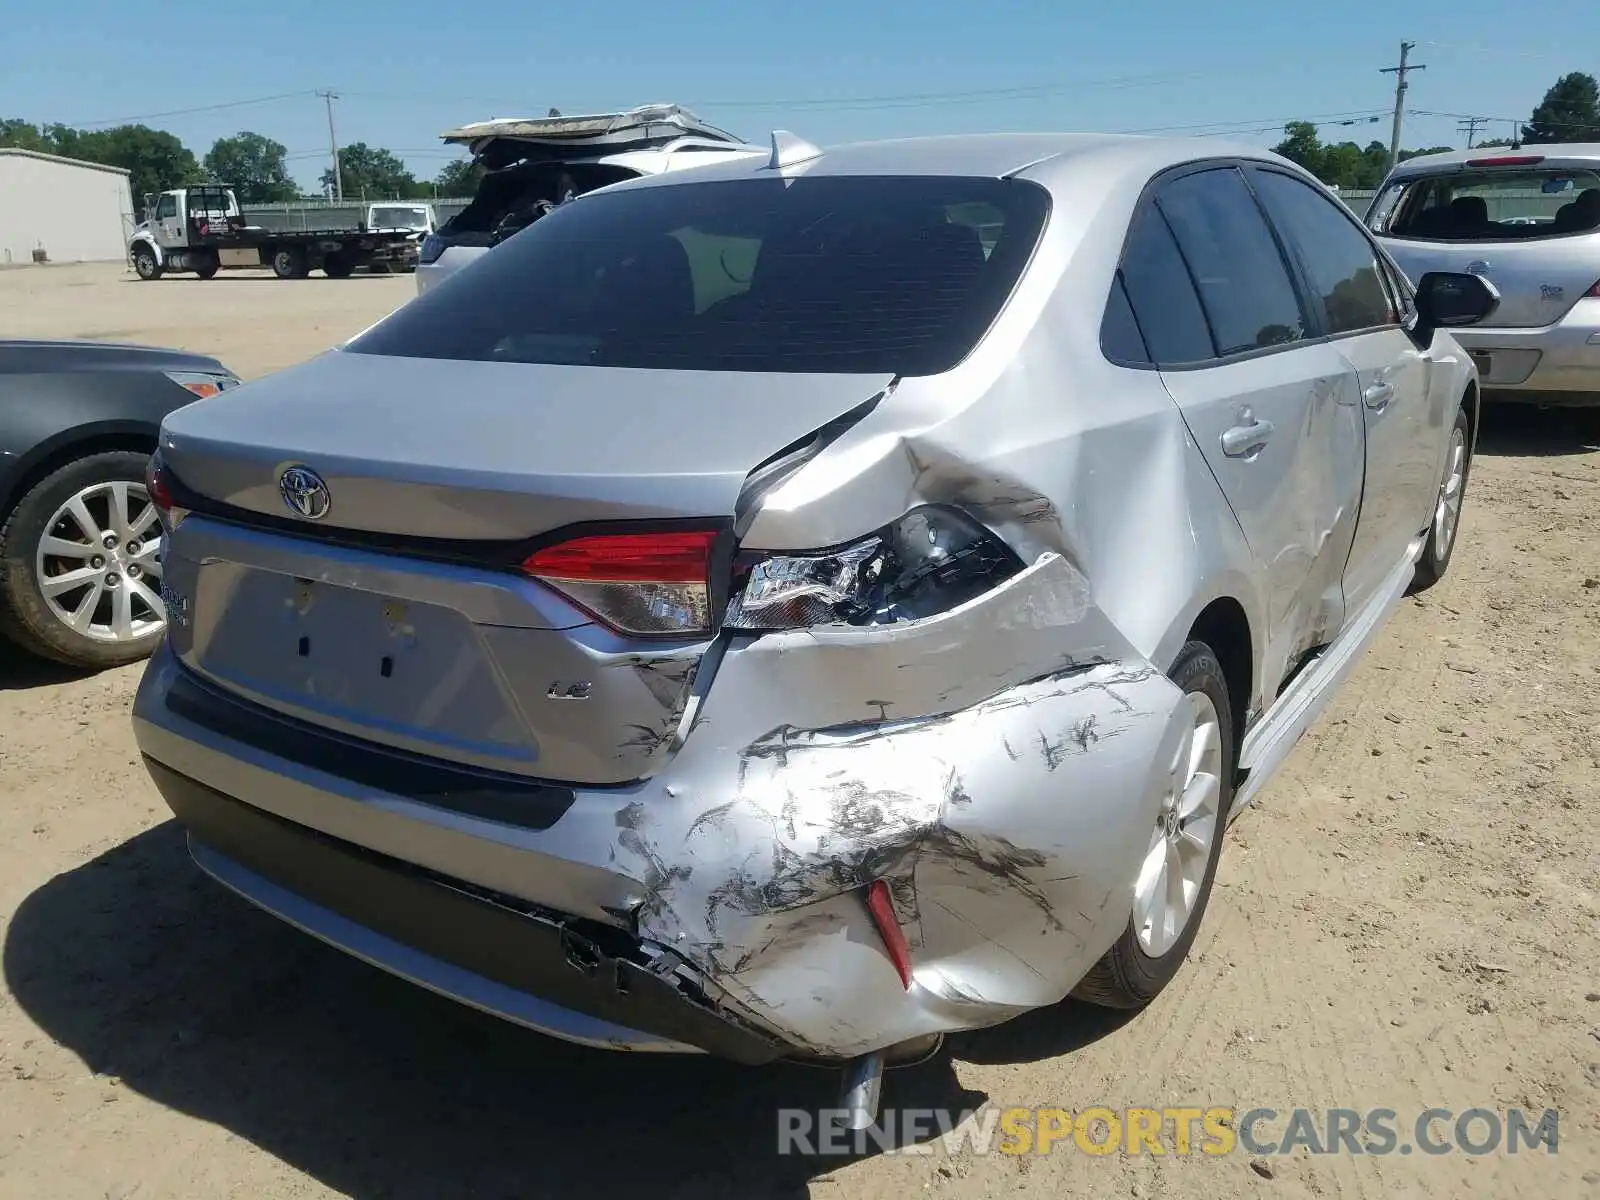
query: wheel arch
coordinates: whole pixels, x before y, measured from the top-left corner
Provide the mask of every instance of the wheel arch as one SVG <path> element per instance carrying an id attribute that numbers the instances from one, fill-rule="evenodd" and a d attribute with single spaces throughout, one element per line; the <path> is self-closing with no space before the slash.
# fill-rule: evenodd
<path id="1" fill-rule="evenodd" d="M 160 246 L 152 236 L 145 232 L 135 234 L 130 240 L 127 253 L 130 263 L 136 250 L 142 247 L 151 251 L 158 265 L 165 265 L 165 257 Z"/>
<path id="2" fill-rule="evenodd" d="M 23 496 L 47 476 L 71 462 L 98 453 L 121 450 L 145 454 L 153 453 L 158 444 L 159 427 L 132 421 L 107 421 L 71 428 L 43 441 L 32 448 L 0 482 L 0 522 L 12 511 Z"/>
<path id="3" fill-rule="evenodd" d="M 1238 600 L 1228 594 L 1211 600 L 1195 617 L 1189 628 L 1185 641 L 1201 641 L 1208 645 L 1216 655 L 1226 680 L 1232 712 L 1236 748 L 1242 743 L 1255 687 L 1256 648 L 1246 610 Z"/>

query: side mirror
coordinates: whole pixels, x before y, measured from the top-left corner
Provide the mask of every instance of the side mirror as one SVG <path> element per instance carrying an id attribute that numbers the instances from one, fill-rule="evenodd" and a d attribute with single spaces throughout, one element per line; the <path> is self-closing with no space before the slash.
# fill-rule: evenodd
<path id="1" fill-rule="evenodd" d="M 1427 272 L 1417 281 L 1416 306 L 1420 324 L 1429 329 L 1468 326 L 1487 320 L 1499 308 L 1501 296 L 1492 283 L 1478 275 L 1450 272 Z"/>

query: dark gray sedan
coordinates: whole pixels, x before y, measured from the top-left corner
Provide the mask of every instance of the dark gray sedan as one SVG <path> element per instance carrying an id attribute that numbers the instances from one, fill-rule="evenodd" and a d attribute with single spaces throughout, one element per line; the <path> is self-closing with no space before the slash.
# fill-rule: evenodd
<path id="1" fill-rule="evenodd" d="M 70 665 L 99 668 L 134 662 L 151 652 L 166 628 L 160 577 L 161 528 L 145 487 L 146 466 L 164 416 L 184 405 L 236 385 L 239 380 L 214 358 L 172 350 L 90 342 L 0 340 L 0 633 L 29 651 Z"/>

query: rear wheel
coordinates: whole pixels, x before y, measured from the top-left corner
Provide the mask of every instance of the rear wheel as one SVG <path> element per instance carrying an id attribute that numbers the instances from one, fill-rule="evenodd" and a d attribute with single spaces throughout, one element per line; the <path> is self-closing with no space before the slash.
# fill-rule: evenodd
<path id="1" fill-rule="evenodd" d="M 1459 530 L 1460 517 L 1470 470 L 1469 438 L 1470 424 L 1465 407 L 1458 410 L 1451 432 L 1444 471 L 1426 544 L 1418 560 L 1411 589 L 1413 593 L 1423 591 L 1437 583 L 1448 570 Z"/>
<path id="2" fill-rule="evenodd" d="M 1233 791 L 1234 737 L 1227 681 L 1217 656 L 1207 644 L 1193 640 L 1184 647 L 1169 676 L 1185 693 L 1179 712 L 1186 725 L 1168 770 L 1168 782 L 1134 886 L 1134 904 L 1128 925 L 1116 943 L 1073 990 L 1075 998 L 1106 1007 L 1129 1009 L 1147 1005 L 1177 974 L 1197 934 L 1211 892 Z"/>
<path id="3" fill-rule="evenodd" d="M 142 280 L 158 280 L 164 271 L 158 261 L 154 252 L 150 247 L 141 244 L 135 247 L 132 253 L 132 260 L 135 271 Z"/>
<path id="4" fill-rule="evenodd" d="M 323 263 L 323 271 L 328 278 L 341 279 L 350 277 L 353 273 L 355 266 L 353 259 L 341 253 L 335 253 L 327 256 Z"/>
<path id="5" fill-rule="evenodd" d="M 44 478 L 26 493 L 0 531 L 0 631 L 31 652 L 74 666 L 100 668 L 119 666 L 148 656 L 165 630 L 160 558 L 162 530 L 144 484 L 147 456 L 131 451 L 109 451 L 71 462 Z"/>
<path id="6" fill-rule="evenodd" d="M 309 272 L 304 252 L 295 247 L 285 247 L 274 252 L 271 262 L 274 273 L 280 278 L 304 278 Z"/>
<path id="7" fill-rule="evenodd" d="M 197 261 L 195 272 L 202 280 L 209 280 L 217 274 L 220 268 L 220 262 L 216 255 L 212 255 Z"/>

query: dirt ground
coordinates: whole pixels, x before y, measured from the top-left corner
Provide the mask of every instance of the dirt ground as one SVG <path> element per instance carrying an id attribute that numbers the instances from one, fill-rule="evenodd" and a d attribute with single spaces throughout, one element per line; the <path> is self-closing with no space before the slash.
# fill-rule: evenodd
<path id="1" fill-rule="evenodd" d="M 126 715 L 138 668 L 83 678 L 0 653 L 0 1197 L 494 1197 L 591 1194 L 702 1197 L 1225 1197 L 1600 1197 L 1600 432 L 1600 415 L 1490 411 L 1471 482 L 1459 549 L 1448 580 L 1403 608 L 1260 802 L 1233 827 L 1197 951 L 1177 981 L 1149 1010 L 1127 1021 L 1071 1004 L 956 1042 L 942 1060 L 889 1076 L 884 1103 L 892 1107 L 1151 1106 L 1396 1109 L 1401 1132 L 1426 1107 L 1559 1110 L 1559 1153 L 1291 1157 L 1086 1155 L 1065 1141 L 1047 1156 L 876 1153 L 841 1161 L 777 1156 L 776 1107 L 831 1105 L 833 1077 L 795 1067 L 755 1071 L 710 1062 L 605 1055 L 553 1043 L 419 992 L 282 927 L 200 878 L 137 759 Z M 214 353 L 247 378 L 284 367 L 357 332 L 413 293 L 409 276 L 291 281 L 238 276 L 139 283 L 116 267 L 0 271 L 0 333 L 139 340 Z"/>

